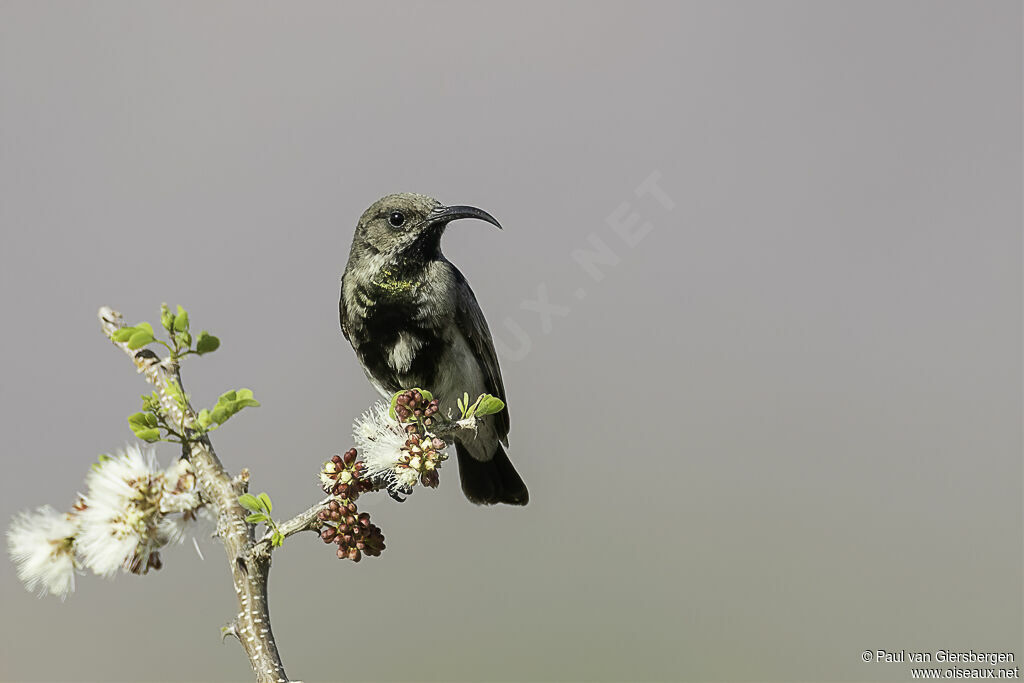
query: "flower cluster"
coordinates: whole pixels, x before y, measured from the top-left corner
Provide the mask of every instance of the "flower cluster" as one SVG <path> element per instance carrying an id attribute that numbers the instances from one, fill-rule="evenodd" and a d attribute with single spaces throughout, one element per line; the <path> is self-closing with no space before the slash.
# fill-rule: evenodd
<path id="1" fill-rule="evenodd" d="M 338 497 L 342 500 L 332 500 L 325 509 L 317 514 L 323 525 L 320 535 L 324 542 L 338 544 L 337 555 L 339 559 L 349 559 L 358 562 L 364 554 L 378 557 L 385 547 L 383 535 L 379 527 L 371 523 L 368 513 L 359 513 L 355 501 L 361 492 L 375 488 L 373 483 L 364 477 L 365 464 L 357 459 L 357 451 L 353 447 L 342 456 L 336 455 L 323 466 L 320 475 L 321 483 L 325 491 Z"/>
<path id="2" fill-rule="evenodd" d="M 431 432 L 439 409 L 438 400 L 420 390 L 414 389 L 398 393 L 394 399 L 394 418 L 385 404 L 377 403 L 354 424 L 354 437 L 364 457 L 366 475 L 375 482 L 381 482 L 390 489 L 408 489 L 418 483 L 435 488 L 438 483 L 438 469 L 447 456 L 443 451 L 447 444 Z"/>
<path id="3" fill-rule="evenodd" d="M 442 440 L 429 434 L 424 435 L 414 432 L 407 438 L 403 455 L 398 461 L 395 466 L 396 477 L 401 484 L 412 487 L 418 479 L 424 486 L 434 488 L 438 487 L 439 479 L 437 468 L 448 457 L 443 451 L 446 445 Z"/>
<path id="4" fill-rule="evenodd" d="M 370 556 L 379 556 L 385 548 L 384 537 L 379 527 L 372 523 L 367 512 L 358 512 L 355 502 L 332 500 L 326 509 L 321 511 L 318 516 L 325 524 L 320 533 L 321 538 L 324 542 L 337 544 L 337 555 L 339 559 L 348 559 L 358 562 L 364 554 Z"/>
<path id="5" fill-rule="evenodd" d="M 153 452 L 131 446 L 112 456 L 102 456 L 86 477 L 86 491 L 67 514 L 58 513 L 47 507 L 17 516 L 8 531 L 9 552 L 17 567 L 19 577 L 30 590 L 64 597 L 73 589 L 75 572 L 86 567 L 98 575 L 111 576 L 119 570 L 142 574 L 162 566 L 159 549 L 171 543 L 181 542 L 202 506 L 191 464 L 181 459 L 164 471 L 158 467 Z"/>
<path id="6" fill-rule="evenodd" d="M 338 497 L 317 514 L 322 525 L 320 535 L 324 542 L 338 544 L 337 557 L 358 561 L 363 555 L 378 556 L 384 548 L 384 538 L 379 528 L 371 523 L 368 513 L 358 511 L 355 501 L 362 492 L 386 488 L 397 500 L 399 493 L 408 494 L 417 482 L 430 488 L 438 485 L 438 467 L 448 457 L 443 451 L 447 444 L 430 431 L 439 410 L 439 402 L 428 393 L 417 388 L 396 394 L 390 407 L 382 403 L 375 404 L 354 423 L 354 435 L 359 451 L 354 448 L 325 463 L 320 473 L 320 482 L 326 492 Z"/>
<path id="7" fill-rule="evenodd" d="M 359 493 L 372 488 L 372 483 L 364 477 L 366 467 L 364 463 L 356 460 L 357 454 L 356 449 L 351 449 L 342 456 L 336 455 L 329 461 L 325 463 L 320 473 L 320 481 L 325 492 L 354 501 L 358 498 Z"/>
<path id="8" fill-rule="evenodd" d="M 439 400 L 424 396 L 420 390 L 412 389 L 398 394 L 395 398 L 395 410 L 398 420 L 404 423 L 422 420 L 429 427 L 433 422 L 433 415 L 439 411 Z"/>

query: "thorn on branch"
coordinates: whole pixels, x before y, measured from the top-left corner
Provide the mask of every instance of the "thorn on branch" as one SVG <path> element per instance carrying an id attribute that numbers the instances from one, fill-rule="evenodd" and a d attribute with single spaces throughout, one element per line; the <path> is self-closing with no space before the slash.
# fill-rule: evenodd
<path id="1" fill-rule="evenodd" d="M 236 625 L 234 621 L 233 621 L 228 624 L 221 627 L 221 635 L 222 643 L 230 636 L 234 637 L 241 643 L 241 640 L 237 631 Z"/>

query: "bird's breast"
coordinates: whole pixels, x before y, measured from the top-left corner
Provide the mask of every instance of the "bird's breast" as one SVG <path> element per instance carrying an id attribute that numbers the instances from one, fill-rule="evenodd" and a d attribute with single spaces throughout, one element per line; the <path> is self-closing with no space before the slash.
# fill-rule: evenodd
<path id="1" fill-rule="evenodd" d="M 451 281 L 443 261 L 416 268 L 405 267 L 400 263 L 369 264 L 360 272 L 350 273 L 346 290 L 349 337 L 367 374 L 385 390 L 391 392 L 416 386 L 430 388 L 434 383 L 442 357 L 450 343 L 454 298 L 451 291 Z"/>
<path id="2" fill-rule="evenodd" d="M 421 308 L 411 303 L 379 300 L 364 309 L 359 340 L 354 345 L 366 371 L 389 392 L 416 386 L 428 387 L 432 382 L 436 372 L 437 360 L 443 352 L 445 344 L 437 328 L 423 318 Z"/>

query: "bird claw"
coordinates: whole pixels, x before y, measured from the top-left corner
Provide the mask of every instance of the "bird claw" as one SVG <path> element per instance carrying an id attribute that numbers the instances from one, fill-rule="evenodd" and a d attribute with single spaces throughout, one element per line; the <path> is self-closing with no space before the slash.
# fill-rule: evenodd
<path id="1" fill-rule="evenodd" d="M 407 486 L 396 486 L 398 487 L 388 488 L 387 492 L 390 497 L 397 502 L 401 503 L 405 501 L 409 495 L 411 495 L 413 491 L 411 487 Z M 405 498 L 401 497 L 403 494 Z"/>

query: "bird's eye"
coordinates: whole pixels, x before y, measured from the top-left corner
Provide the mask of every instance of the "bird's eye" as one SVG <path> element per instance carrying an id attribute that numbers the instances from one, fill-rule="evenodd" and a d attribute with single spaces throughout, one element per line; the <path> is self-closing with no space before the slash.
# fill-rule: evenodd
<path id="1" fill-rule="evenodd" d="M 394 227 L 399 227 L 403 225 L 405 221 L 405 216 L 402 212 L 398 211 L 392 211 L 389 215 L 388 220 L 390 225 Z"/>

